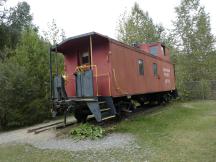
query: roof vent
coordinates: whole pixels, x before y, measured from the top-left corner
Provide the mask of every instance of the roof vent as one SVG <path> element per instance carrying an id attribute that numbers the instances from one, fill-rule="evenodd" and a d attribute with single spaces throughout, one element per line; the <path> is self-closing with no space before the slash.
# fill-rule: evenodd
<path id="1" fill-rule="evenodd" d="M 139 43 L 135 42 L 134 41 L 131 45 L 132 47 L 139 48 Z"/>

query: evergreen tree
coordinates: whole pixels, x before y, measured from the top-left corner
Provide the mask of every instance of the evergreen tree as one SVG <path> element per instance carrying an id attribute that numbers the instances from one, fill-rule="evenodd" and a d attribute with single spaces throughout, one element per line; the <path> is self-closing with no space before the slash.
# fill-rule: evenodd
<path id="1" fill-rule="evenodd" d="M 130 14 L 128 16 L 125 14 L 124 14 L 119 23 L 118 32 L 118 39 L 123 42 L 130 45 L 133 43 L 149 43 L 156 42 L 160 40 L 160 36 L 164 29 L 162 26 L 163 25 L 156 25 L 154 24 L 152 19 L 149 16 L 148 12 L 144 12 L 142 11 L 137 3 L 135 3 L 131 10 Z"/>

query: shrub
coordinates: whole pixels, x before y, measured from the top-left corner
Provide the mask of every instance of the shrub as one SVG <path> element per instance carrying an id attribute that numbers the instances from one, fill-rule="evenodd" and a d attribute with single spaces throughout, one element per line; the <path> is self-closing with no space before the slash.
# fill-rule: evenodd
<path id="1" fill-rule="evenodd" d="M 82 139 L 88 139 L 86 138 L 94 140 L 100 138 L 104 137 L 105 131 L 102 127 L 88 124 L 82 124 L 77 127 L 72 129 L 70 133 L 70 135 L 74 138 L 81 140 Z"/>

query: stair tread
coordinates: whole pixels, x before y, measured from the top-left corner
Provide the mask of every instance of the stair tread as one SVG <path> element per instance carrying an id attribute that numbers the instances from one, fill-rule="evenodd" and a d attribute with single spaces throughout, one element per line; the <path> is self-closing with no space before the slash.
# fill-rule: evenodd
<path id="1" fill-rule="evenodd" d="M 112 118 L 113 118 L 117 115 L 112 115 L 110 116 L 109 116 L 102 118 L 102 121 Z"/>
<path id="2" fill-rule="evenodd" d="M 103 112 L 111 109 L 109 108 L 103 108 L 105 109 L 100 109 L 101 112 Z"/>
<path id="3" fill-rule="evenodd" d="M 101 104 L 106 103 L 106 101 L 100 101 L 97 103 Z"/>

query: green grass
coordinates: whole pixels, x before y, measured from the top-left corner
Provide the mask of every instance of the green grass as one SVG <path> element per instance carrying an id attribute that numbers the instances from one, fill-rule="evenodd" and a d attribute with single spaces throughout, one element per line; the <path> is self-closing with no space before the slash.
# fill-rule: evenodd
<path id="1" fill-rule="evenodd" d="M 28 145 L 0 145 L 0 162 L 61 162 L 69 162 L 71 157 L 69 153 L 67 152 L 62 151 L 40 150 Z"/>
<path id="2" fill-rule="evenodd" d="M 152 162 L 156 161 L 177 162 L 187 161 L 191 162 L 195 161 L 206 162 L 216 162 L 216 101 L 192 101 L 194 102 L 177 103 L 173 103 L 149 114 L 144 115 L 143 113 L 130 119 L 117 124 L 115 130 L 116 132 L 129 133 L 133 134 L 139 147 L 133 147 L 129 149 L 115 149 L 103 151 L 98 151 L 90 150 L 92 151 L 73 152 L 50 150 L 40 150 L 28 145 L 0 145 L 0 161 L 29 161 L 33 162 L 38 161 L 42 162 L 57 161 L 132 161 L 144 161 L 146 160 Z"/>
<path id="3" fill-rule="evenodd" d="M 199 101 L 200 102 L 177 103 L 179 104 L 174 103 L 159 111 L 155 112 L 150 115 L 144 116 L 140 115 L 134 119 L 121 123 L 117 128 L 118 131 L 125 132 L 129 132 L 136 135 L 138 144 L 143 148 L 139 152 L 146 152 L 146 147 L 150 149 L 151 153 L 147 157 L 149 161 L 206 161 L 216 161 L 216 101 Z"/>

